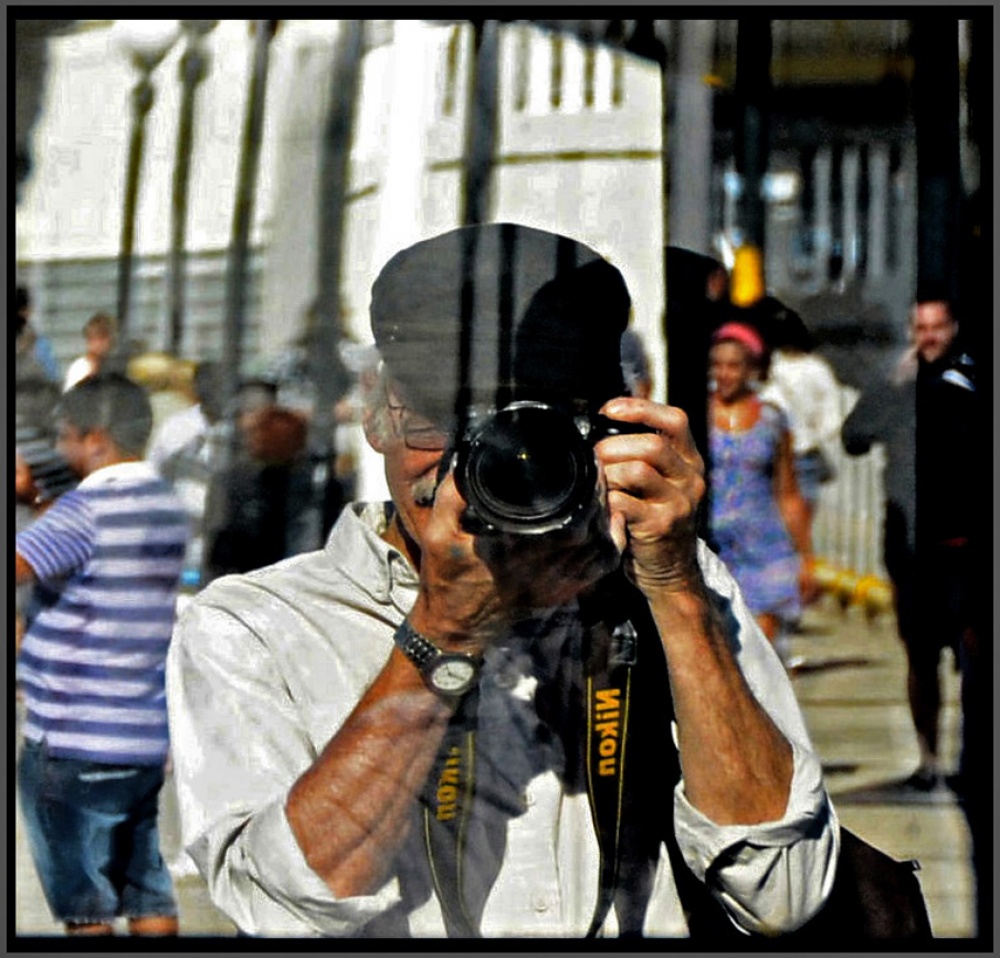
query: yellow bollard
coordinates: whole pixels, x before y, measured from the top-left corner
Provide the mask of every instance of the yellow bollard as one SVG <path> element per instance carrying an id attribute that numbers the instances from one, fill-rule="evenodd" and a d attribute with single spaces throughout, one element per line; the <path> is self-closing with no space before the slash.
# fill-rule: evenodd
<path id="1" fill-rule="evenodd" d="M 814 578 L 818 588 L 825 593 L 833 592 L 838 572 L 838 570 L 827 561 L 819 558 L 814 561 L 813 572 Z"/>
<path id="2" fill-rule="evenodd" d="M 891 587 L 876 575 L 866 575 L 859 580 L 855 592 L 854 601 L 863 607 L 867 616 L 873 618 L 891 607 L 892 599 Z"/>
<path id="3" fill-rule="evenodd" d="M 842 570 L 837 573 L 834 586 L 834 592 L 842 608 L 845 608 L 852 603 L 858 583 L 859 577 L 852 570 Z"/>

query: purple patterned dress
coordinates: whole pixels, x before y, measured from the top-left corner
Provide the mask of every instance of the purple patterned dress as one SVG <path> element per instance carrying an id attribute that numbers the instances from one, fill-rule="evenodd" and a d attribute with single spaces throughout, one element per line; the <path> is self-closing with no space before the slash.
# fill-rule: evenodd
<path id="1" fill-rule="evenodd" d="M 710 437 L 711 458 L 711 528 L 720 555 L 739 585 L 749 608 L 755 615 L 770 613 L 789 623 L 797 621 L 801 614 L 799 586 L 800 561 L 777 505 L 774 493 L 774 472 L 780 441 L 788 427 L 785 415 L 774 406 L 762 402 L 760 417 L 749 430 L 729 433 L 713 426 Z"/>

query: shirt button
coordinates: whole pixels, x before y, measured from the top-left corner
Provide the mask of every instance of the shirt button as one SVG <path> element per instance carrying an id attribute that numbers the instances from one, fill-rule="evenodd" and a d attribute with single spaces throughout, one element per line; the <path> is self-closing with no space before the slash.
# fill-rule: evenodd
<path id="1" fill-rule="evenodd" d="M 521 796 L 521 804 L 524 809 L 528 809 L 535 805 L 537 801 L 537 799 L 533 789 L 528 788 L 524 790 Z"/>
<path id="2" fill-rule="evenodd" d="M 532 897 L 532 907 L 535 912 L 540 913 L 544 913 L 550 910 L 552 906 L 551 900 L 547 895 L 539 894 Z"/>

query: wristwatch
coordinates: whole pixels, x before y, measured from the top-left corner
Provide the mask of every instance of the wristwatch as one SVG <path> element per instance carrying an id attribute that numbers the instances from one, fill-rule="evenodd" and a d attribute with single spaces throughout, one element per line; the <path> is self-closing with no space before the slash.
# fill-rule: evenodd
<path id="1" fill-rule="evenodd" d="M 482 666 L 482 657 L 462 653 L 442 651 L 428 639 L 419 633 L 405 619 L 394 634 L 394 642 L 418 669 L 428 687 L 437 694 L 448 699 L 457 699 L 471 690 L 478 681 Z"/>

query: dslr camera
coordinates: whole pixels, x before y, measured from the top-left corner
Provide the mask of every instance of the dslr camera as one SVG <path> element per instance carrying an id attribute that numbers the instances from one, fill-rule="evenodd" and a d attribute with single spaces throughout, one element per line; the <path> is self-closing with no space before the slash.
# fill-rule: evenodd
<path id="1" fill-rule="evenodd" d="M 540 401 L 520 400 L 496 409 L 470 411 L 463 433 L 457 438 L 453 456 L 444 459 L 454 463 L 455 484 L 469 506 L 465 522 L 472 532 L 491 534 L 540 535 L 567 527 L 588 515 L 598 495 L 599 477 L 593 446 L 607 436 L 630 432 L 650 431 L 644 426 L 616 421 L 591 413 L 575 413 L 567 408 Z"/>

